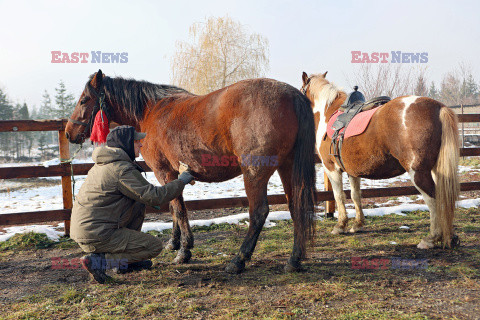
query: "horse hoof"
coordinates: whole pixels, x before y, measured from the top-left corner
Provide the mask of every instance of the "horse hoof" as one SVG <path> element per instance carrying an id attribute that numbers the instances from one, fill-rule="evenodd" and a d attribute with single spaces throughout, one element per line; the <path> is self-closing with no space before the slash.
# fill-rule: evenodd
<path id="1" fill-rule="evenodd" d="M 173 261 L 174 264 L 184 264 L 189 262 L 192 256 L 191 251 L 189 250 L 185 250 L 181 249 L 178 253 L 176 257 Z"/>
<path id="2" fill-rule="evenodd" d="M 300 263 L 290 264 L 292 263 L 287 263 L 284 268 L 284 272 L 287 273 L 304 272 L 305 270 Z"/>
<path id="3" fill-rule="evenodd" d="M 180 243 L 177 241 L 172 240 L 174 239 L 169 239 L 164 249 L 166 250 L 173 251 L 180 249 Z"/>
<path id="4" fill-rule="evenodd" d="M 417 248 L 422 249 L 430 249 L 434 248 L 434 246 L 433 242 L 422 240 L 417 246 Z"/>
<path id="5" fill-rule="evenodd" d="M 345 232 L 344 228 L 341 228 L 337 226 L 335 226 L 331 233 L 332 234 L 336 235 L 345 233 Z"/>
<path id="6" fill-rule="evenodd" d="M 459 247 L 461 242 L 460 241 L 459 237 L 457 235 L 453 235 L 453 236 L 451 240 L 451 248 Z"/>
<path id="7" fill-rule="evenodd" d="M 225 272 L 232 274 L 239 274 L 244 271 L 245 267 L 245 262 L 241 261 L 233 261 L 232 259 L 232 261 L 228 263 L 225 269 Z"/>
<path id="8" fill-rule="evenodd" d="M 358 226 L 354 225 L 349 231 L 351 233 L 356 233 L 363 230 L 363 227 L 362 226 Z"/>

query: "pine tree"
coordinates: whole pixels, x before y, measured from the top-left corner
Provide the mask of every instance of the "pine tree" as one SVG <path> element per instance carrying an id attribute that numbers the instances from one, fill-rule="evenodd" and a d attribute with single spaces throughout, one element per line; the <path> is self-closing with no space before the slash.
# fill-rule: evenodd
<path id="1" fill-rule="evenodd" d="M 12 134 L 13 143 L 14 147 L 11 151 L 12 156 L 16 158 L 18 160 L 21 155 L 23 138 L 21 134 L 21 132 L 16 132 Z M 21 120 L 20 115 L 20 111 L 22 107 L 22 105 L 18 103 L 16 103 L 13 107 L 13 119 L 16 120 Z"/>
<path id="2" fill-rule="evenodd" d="M 13 120 L 13 107 L 10 103 L 8 99 L 6 94 L 0 88 L 0 120 Z M 11 133 L 5 132 L 0 132 L 0 144 L 1 146 L 0 151 L 5 157 L 10 151 L 12 141 L 11 140 Z"/>
<path id="3" fill-rule="evenodd" d="M 438 99 L 439 94 L 438 91 L 435 86 L 434 82 L 432 81 L 428 94 L 428 98 L 429 97 L 433 99 Z"/>
<path id="4" fill-rule="evenodd" d="M 29 111 L 26 103 L 23 104 L 23 105 L 19 107 L 16 118 L 18 120 L 26 120 L 30 119 L 29 115 Z"/>
<path id="5" fill-rule="evenodd" d="M 48 93 L 46 89 L 42 97 L 43 98 L 38 113 L 38 119 L 51 119 L 55 116 L 53 116 L 53 112 L 51 100 L 49 93 Z"/>
<path id="6" fill-rule="evenodd" d="M 38 115 L 39 113 L 38 111 L 34 106 L 29 113 L 30 115 L 30 119 L 38 119 Z"/>
<path id="7" fill-rule="evenodd" d="M 466 97 L 468 97 L 474 104 L 474 102 L 478 102 L 479 94 L 479 88 L 477 84 L 474 79 L 472 74 L 468 74 L 470 75 L 464 80 L 464 84 L 462 88 Z"/>
<path id="8" fill-rule="evenodd" d="M 33 146 L 33 140 L 34 136 L 33 132 L 26 131 L 26 132 L 17 133 L 17 135 L 21 135 L 21 141 L 22 145 L 26 148 L 28 152 L 28 154 L 29 158 L 31 154 L 31 150 Z M 30 118 L 30 113 L 28 107 L 26 103 L 25 103 L 19 108 L 16 119 L 21 120 L 29 120 Z"/>
<path id="9" fill-rule="evenodd" d="M 75 106 L 75 99 L 72 94 L 68 94 L 63 80 L 60 80 L 59 87 L 55 89 L 56 93 L 55 98 L 56 105 L 54 109 L 53 108 L 55 118 L 68 118 L 72 113 Z"/>
<path id="10" fill-rule="evenodd" d="M 12 120 L 13 118 L 13 107 L 8 100 L 8 99 L 5 93 L 0 89 L 0 120 Z"/>

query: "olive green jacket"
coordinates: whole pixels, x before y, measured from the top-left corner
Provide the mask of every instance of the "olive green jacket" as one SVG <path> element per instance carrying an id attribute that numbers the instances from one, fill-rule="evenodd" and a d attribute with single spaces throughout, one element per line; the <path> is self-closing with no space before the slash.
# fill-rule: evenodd
<path id="1" fill-rule="evenodd" d="M 142 176 L 137 164 L 133 162 L 123 149 L 104 146 L 94 150 L 92 157 L 95 163 L 91 169 L 75 200 L 72 211 L 70 232 L 71 238 L 80 243 L 91 243 L 108 239 L 115 229 L 124 227 L 133 219 L 132 215 L 138 214 L 138 210 L 133 210 L 135 202 L 140 202 L 146 205 L 159 206 L 179 196 L 184 188 L 184 183 L 180 180 L 175 180 L 161 187 L 153 186 Z"/>

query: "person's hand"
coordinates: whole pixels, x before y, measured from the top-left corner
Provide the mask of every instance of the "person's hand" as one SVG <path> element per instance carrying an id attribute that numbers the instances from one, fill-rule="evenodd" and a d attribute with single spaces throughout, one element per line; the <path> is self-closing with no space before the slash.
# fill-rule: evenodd
<path id="1" fill-rule="evenodd" d="M 183 171 L 178 177 L 178 179 L 185 183 L 185 185 L 189 183 L 194 184 L 194 179 L 193 175 L 191 175 L 190 171 L 186 170 L 187 171 Z"/>
<path id="2" fill-rule="evenodd" d="M 181 174 L 186 171 L 190 171 L 189 166 L 182 162 L 180 162 L 179 169 L 179 174 Z"/>
<path id="3" fill-rule="evenodd" d="M 191 183 L 190 184 L 194 185 L 194 178 L 189 168 L 185 163 L 181 162 L 179 162 L 179 172 L 180 174 L 178 178 L 178 179 L 182 180 L 185 184 Z"/>

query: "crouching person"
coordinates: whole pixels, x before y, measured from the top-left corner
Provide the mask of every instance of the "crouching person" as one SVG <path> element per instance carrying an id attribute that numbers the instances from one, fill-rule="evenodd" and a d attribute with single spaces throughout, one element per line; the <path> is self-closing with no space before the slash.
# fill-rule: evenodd
<path id="1" fill-rule="evenodd" d="M 75 240 L 87 255 L 82 258 L 83 265 L 92 275 L 97 282 L 103 283 L 110 278 L 105 272 L 107 268 L 116 268 L 118 272 L 124 273 L 134 270 L 149 269 L 152 265 L 151 259 L 159 254 L 163 248 L 162 241 L 158 238 L 140 231 L 144 220 L 146 205 L 158 206 L 170 201 L 181 194 L 185 185 L 193 180 L 193 176 L 187 171 L 181 172 L 179 179 L 158 187 L 151 184 L 141 175 L 142 168 L 133 160 L 140 155 L 141 141 L 147 134 L 136 132 L 132 126 L 118 126 L 108 134 L 106 146 L 95 149 L 92 157 L 95 163 L 91 169 L 74 202 L 71 219 L 71 238 Z"/>

